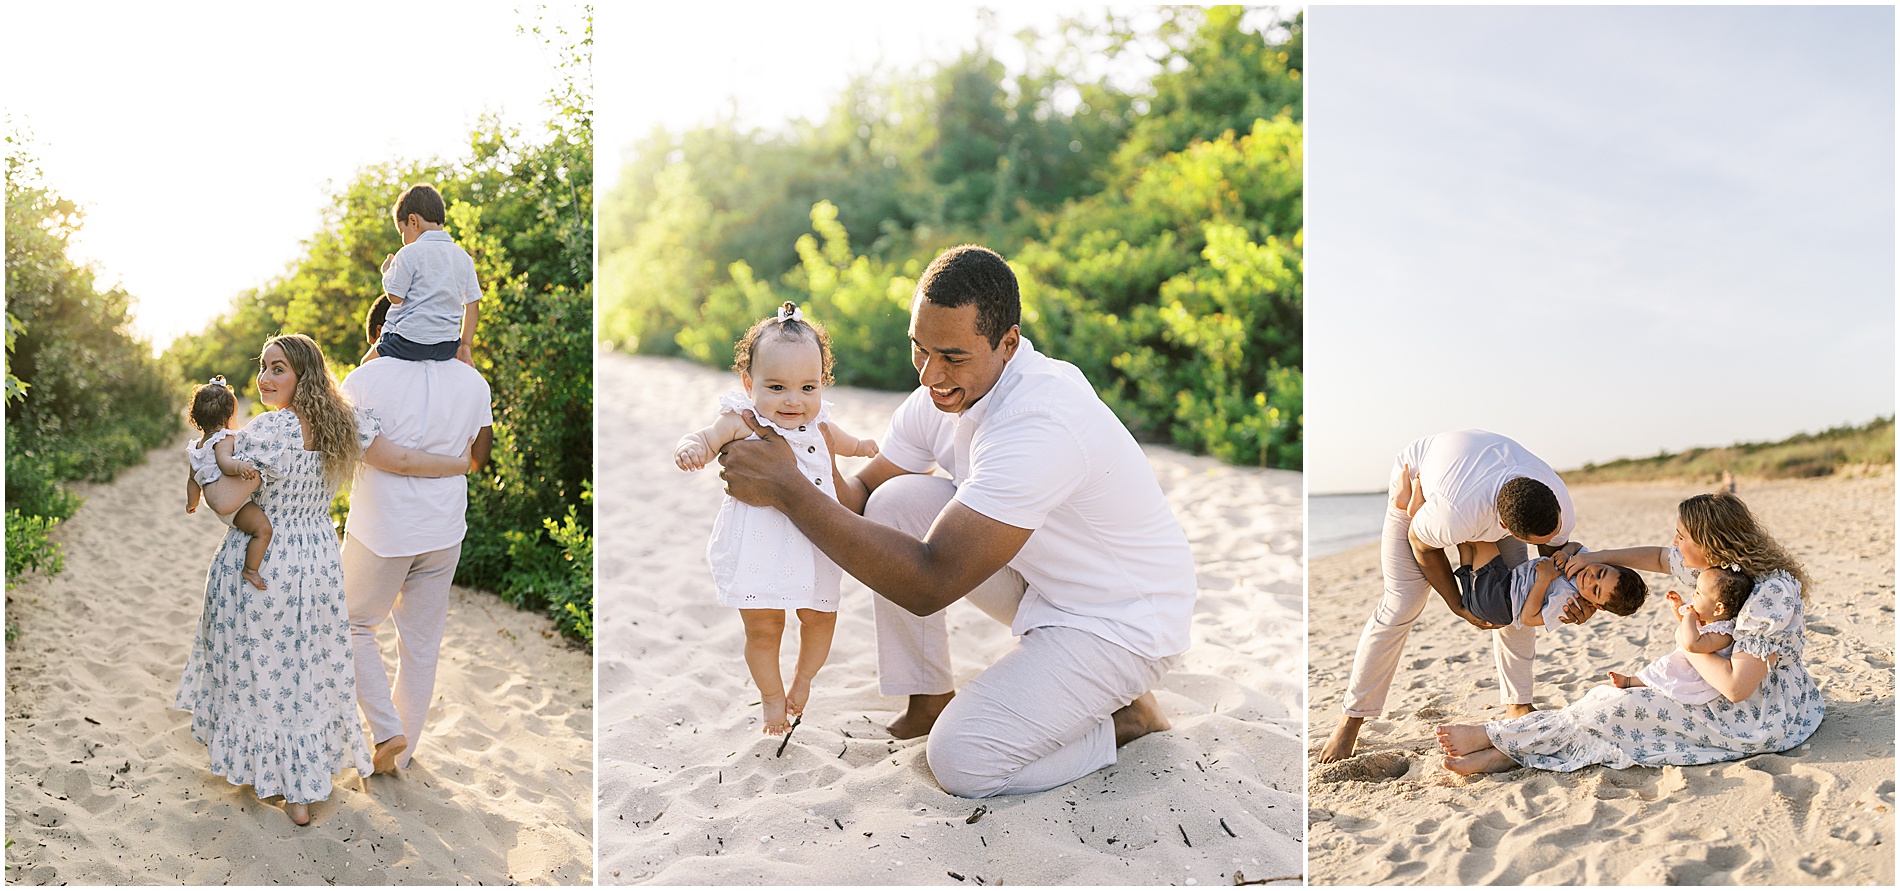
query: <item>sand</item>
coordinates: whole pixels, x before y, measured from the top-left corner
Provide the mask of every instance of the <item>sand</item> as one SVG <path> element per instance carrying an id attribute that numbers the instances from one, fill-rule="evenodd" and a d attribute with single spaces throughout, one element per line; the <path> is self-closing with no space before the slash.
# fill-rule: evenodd
<path id="1" fill-rule="evenodd" d="M 1315 884 L 1894 884 L 1894 482 L 1889 468 L 1862 476 L 1811 481 L 1741 481 L 1739 492 L 1766 526 L 1807 566 L 1815 581 L 1808 604 L 1806 662 L 1826 697 L 1827 717 L 1807 744 L 1787 752 L 1704 766 L 1611 770 L 1596 766 L 1567 774 L 1522 769 L 1466 780 L 1445 770 L 1431 731 L 1437 723 L 1501 718 L 1488 636 L 1455 618 L 1434 598 L 1409 641 L 1384 718 L 1367 721 L 1357 756 L 1338 765 L 1312 765 L 1309 854 Z M 1357 636 L 1381 589 L 1376 544 L 1314 562 L 1311 575 L 1312 745 L 1315 750 L 1336 725 Z M 1536 706 L 1551 709 L 1577 700 L 1611 668 L 1629 673 L 1674 646 L 1662 613 L 1648 608 L 1628 620 L 1604 616 L 1539 637 Z M 1702 490 L 1683 484 L 1577 486 L 1572 492 L 1580 516 L 1575 538 L 1595 548 L 1667 544 L 1679 500 Z M 1666 576 L 1648 575 L 1655 596 L 1666 590 Z"/>
<path id="2" fill-rule="evenodd" d="M 762 736 L 757 695 L 741 658 L 742 630 L 736 611 L 717 606 L 703 552 L 721 495 L 716 471 L 688 475 L 671 466 L 677 437 L 710 421 L 718 393 L 735 386 L 735 376 L 674 360 L 604 355 L 598 360 L 600 470 L 599 497 L 600 880 L 604 884 L 1232 884 L 1237 872 L 1254 880 L 1302 873 L 1300 476 L 1294 473 L 1237 469 L 1159 447 L 1146 450 L 1194 549 L 1201 587 L 1186 663 L 1163 679 L 1156 693 L 1175 727 L 1127 745 L 1116 765 L 1054 791 L 975 802 L 944 794 L 928 773 L 921 740 L 894 742 L 882 728 L 903 702 L 877 693 L 868 589 L 847 578 L 832 656 L 816 683 L 809 712 L 779 757 L 779 740 Z M 950 609 L 958 681 L 969 678 L 1013 645 L 1008 629 L 961 602 Z M 901 394 L 832 388 L 838 421 L 856 435 L 879 437 Z"/>
<path id="3" fill-rule="evenodd" d="M 171 707 L 201 611 L 205 571 L 226 529 L 207 511 L 183 514 L 183 458 L 167 446 L 108 485 L 81 487 L 86 505 L 53 534 L 65 547 L 66 569 L 55 578 L 29 577 L 9 593 L 6 617 L 20 633 L 6 648 L 6 818 L 8 882 L 28 884 L 587 884 L 592 878 L 592 697 L 590 656 L 562 641 L 545 618 L 515 609 L 488 593 L 454 588 L 428 730 L 410 768 L 395 777 L 371 777 L 367 793 L 353 769 L 339 776 L 332 798 L 312 806 L 312 825 L 295 828 L 275 797 L 264 803 L 209 771 L 207 750 L 189 736 L 189 714 Z M 394 630 L 384 627 L 385 663 L 394 666 Z"/>

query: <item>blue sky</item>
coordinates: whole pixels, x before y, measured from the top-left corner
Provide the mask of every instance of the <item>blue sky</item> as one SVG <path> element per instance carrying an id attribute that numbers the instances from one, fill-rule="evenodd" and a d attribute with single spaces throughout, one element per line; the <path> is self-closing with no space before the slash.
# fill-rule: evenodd
<path id="1" fill-rule="evenodd" d="M 1307 91 L 1306 418 L 1308 487 L 1316 493 L 1379 489 L 1397 450 L 1415 436 L 1475 425 L 1512 435 L 1556 466 L 1794 434 L 1894 412 L 1894 90 L 1891 7 L 1337 7 L 1309 10 Z"/>

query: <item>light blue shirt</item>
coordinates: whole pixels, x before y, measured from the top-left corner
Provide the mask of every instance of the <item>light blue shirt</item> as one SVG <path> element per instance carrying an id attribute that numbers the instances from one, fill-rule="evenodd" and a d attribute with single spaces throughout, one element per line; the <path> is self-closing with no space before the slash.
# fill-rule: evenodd
<path id="1" fill-rule="evenodd" d="M 444 230 L 429 230 L 396 253 L 393 262 L 383 276 L 384 292 L 403 299 L 401 305 L 392 305 L 382 330 L 417 344 L 435 344 L 459 340 L 464 305 L 482 298 L 472 259 Z"/>

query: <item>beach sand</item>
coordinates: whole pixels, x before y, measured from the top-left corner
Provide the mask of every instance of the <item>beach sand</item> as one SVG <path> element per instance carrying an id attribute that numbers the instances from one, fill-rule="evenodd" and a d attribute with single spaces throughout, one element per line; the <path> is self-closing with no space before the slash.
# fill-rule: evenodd
<path id="1" fill-rule="evenodd" d="M 1310 859 L 1315 884 L 1879 884 L 1894 883 L 1894 479 L 1888 468 L 1852 478 L 1793 481 L 1742 480 L 1738 492 L 1770 531 L 1806 565 L 1815 582 L 1808 604 L 1805 661 L 1826 697 L 1826 718 L 1809 742 L 1790 751 L 1712 765 L 1616 770 L 1593 767 L 1567 774 L 1522 769 L 1466 780 L 1443 769 L 1433 725 L 1501 718 L 1489 636 L 1454 618 L 1435 596 L 1413 631 L 1383 718 L 1367 720 L 1356 757 L 1334 765 L 1311 764 Z M 1314 562 L 1311 574 L 1312 750 L 1335 728 L 1358 634 L 1381 591 L 1377 544 Z M 1575 702 L 1612 669 L 1630 673 L 1673 647 L 1673 631 L 1653 603 L 1628 620 L 1602 614 L 1585 625 L 1539 633 L 1535 703 L 1541 710 Z M 1668 544 L 1678 501 L 1705 489 L 1683 484 L 1646 483 L 1576 487 L 1577 540 L 1599 548 Z M 1667 577 L 1649 574 L 1653 598 L 1667 590 Z"/>
<path id="2" fill-rule="evenodd" d="M 1190 651 L 1156 690 L 1175 727 L 1125 746 L 1116 765 L 1052 791 L 971 802 L 939 790 L 923 758 L 923 740 L 893 741 L 882 728 L 903 702 L 877 693 L 869 590 L 847 578 L 831 659 L 818 677 L 805 719 L 785 746 L 761 734 L 758 697 L 741 658 L 743 635 L 737 611 L 716 605 L 704 552 L 722 491 L 715 470 L 688 475 L 672 466 L 671 451 L 680 435 L 711 422 L 718 393 L 736 386 L 736 376 L 676 360 L 602 354 L 596 366 L 599 401 L 599 684 L 601 695 L 600 879 L 603 884 L 1231 884 L 1238 872 L 1253 880 L 1301 874 L 1302 599 L 1300 477 L 1296 473 L 1237 469 L 1159 447 L 1146 450 L 1193 547 L 1201 586 Z M 1008 629 L 961 602 L 950 607 L 957 679 L 964 681 L 1013 646 Z M 836 419 L 855 435 L 878 437 L 903 394 L 832 388 Z M 794 635 L 788 631 L 783 664 L 789 667 Z"/>
<path id="3" fill-rule="evenodd" d="M 177 447 L 166 446 L 107 485 L 78 487 L 88 501 L 53 537 L 65 546 L 65 570 L 55 578 L 28 577 L 8 594 L 7 618 L 19 631 L 6 648 L 6 823 L 9 884 L 586 884 L 592 879 L 592 659 L 559 638 L 546 618 L 517 610 L 490 594 L 454 588 L 428 729 L 410 767 L 396 777 L 371 777 L 367 795 L 353 769 L 342 774 L 330 799 L 312 806 L 312 825 L 293 827 L 276 797 L 266 803 L 209 772 L 207 749 L 190 737 L 188 714 L 171 706 L 202 609 L 205 571 L 226 529 L 206 510 L 182 513 L 184 462 Z M 384 626 L 385 663 L 394 666 L 394 631 Z"/>

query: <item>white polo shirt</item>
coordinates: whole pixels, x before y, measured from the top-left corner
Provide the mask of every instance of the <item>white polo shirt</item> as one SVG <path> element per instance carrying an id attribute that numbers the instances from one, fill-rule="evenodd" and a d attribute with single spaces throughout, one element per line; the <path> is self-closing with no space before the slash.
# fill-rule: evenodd
<path id="1" fill-rule="evenodd" d="M 482 298 L 472 259 L 444 230 L 428 230 L 397 252 L 389 268 L 383 275 L 384 292 L 404 299 L 402 304 L 391 306 L 385 320 L 384 332 L 397 334 L 415 344 L 436 344 L 459 339 L 464 305 Z"/>
<path id="2" fill-rule="evenodd" d="M 1190 547 L 1138 445 L 1073 365 L 1043 356 L 1024 338 L 994 388 L 962 415 L 941 412 L 931 403 L 927 389 L 919 386 L 894 413 L 879 452 L 903 470 L 924 474 L 941 465 L 958 485 L 955 500 L 991 519 L 1034 532 L 1009 565 L 1024 577 L 1028 586 L 1011 628 L 1017 636 L 1043 625 L 1083 629 L 1150 659 L 1163 658 L 1186 650 L 1197 584 Z"/>
<path id="3" fill-rule="evenodd" d="M 408 361 L 382 357 L 363 364 L 344 379 L 340 387 L 355 405 L 368 410 L 380 424 L 380 434 L 394 444 L 440 454 L 461 454 L 481 428 L 493 424 L 489 385 L 478 372 L 462 361 Z M 413 556 L 458 545 L 466 533 L 467 477 L 421 478 L 392 474 L 361 463 L 356 470 L 346 531 L 379 557 Z"/>
<path id="4" fill-rule="evenodd" d="M 1566 544 L 1577 520 L 1567 488 L 1552 468 L 1512 439 L 1487 431 L 1471 429 L 1433 435 L 1413 441 L 1401 452 L 1393 471 L 1395 481 L 1401 464 L 1408 464 L 1417 472 L 1426 502 L 1411 522 L 1411 530 L 1421 542 L 1433 547 L 1451 547 L 1464 542 L 1497 541 L 1511 534 L 1502 526 L 1496 507 L 1497 494 L 1508 480 L 1524 476 L 1543 483 L 1556 495 L 1560 508 L 1560 522 L 1551 546 Z"/>

